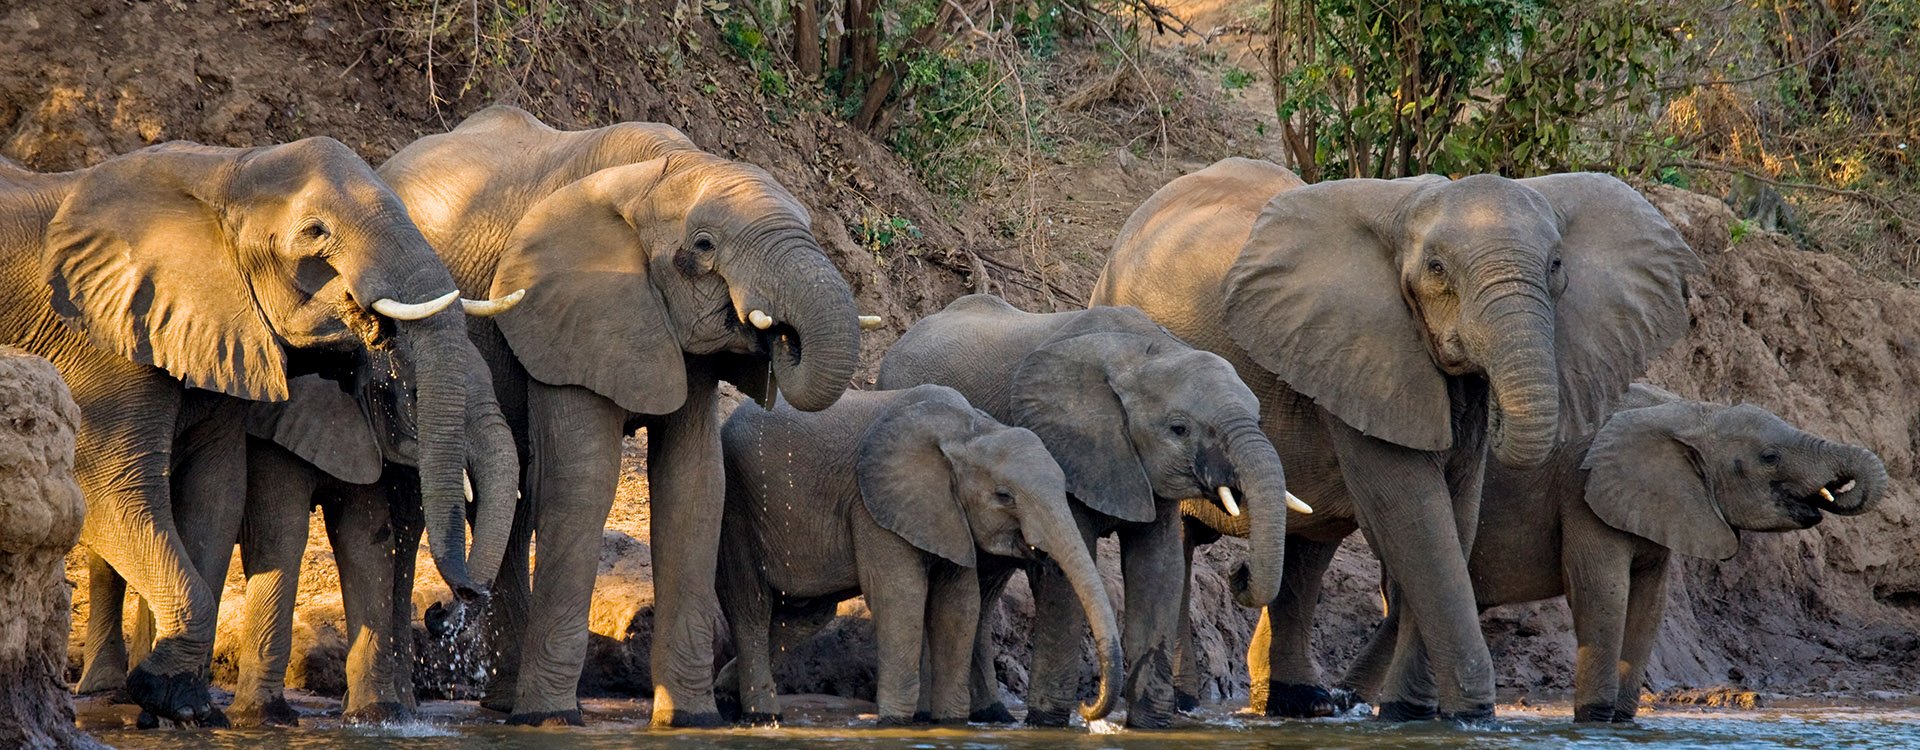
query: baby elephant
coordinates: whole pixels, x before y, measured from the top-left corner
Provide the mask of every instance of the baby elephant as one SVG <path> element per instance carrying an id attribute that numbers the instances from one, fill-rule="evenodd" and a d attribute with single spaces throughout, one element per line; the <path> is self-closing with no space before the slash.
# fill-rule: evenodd
<path id="1" fill-rule="evenodd" d="M 1753 405 L 1725 406 L 1687 400 L 1650 386 L 1634 385 L 1623 405 L 1594 436 L 1564 443 L 1541 468 L 1524 471 L 1489 463 L 1477 537 L 1469 565 L 1478 606 L 1483 609 L 1568 595 L 1577 643 L 1575 721 L 1627 721 L 1634 718 L 1646 663 L 1663 614 L 1670 551 L 1713 560 L 1727 560 L 1738 551 L 1738 531 L 1779 532 L 1809 528 L 1823 521 L 1823 511 L 1845 516 L 1862 513 L 1884 493 L 1889 479 L 1880 459 L 1866 448 L 1832 442 L 1799 430 L 1767 410 Z M 1419 668 L 1394 659 L 1397 613 L 1391 611 L 1347 676 L 1348 686 L 1364 699 L 1390 679 L 1415 684 L 1428 681 Z"/>
<path id="2" fill-rule="evenodd" d="M 782 403 L 769 412 L 747 404 L 735 411 L 722 430 L 727 489 L 718 589 L 739 653 L 731 677 L 737 679 L 743 720 L 759 723 L 779 720 L 771 654 L 797 643 L 832 615 L 838 602 L 864 594 L 873 616 L 878 652 L 877 703 L 882 724 L 910 723 L 917 718 L 959 723 L 969 718 L 969 670 L 981 602 L 975 561 L 980 553 L 1019 558 L 1048 554 L 1065 571 L 1093 626 L 1100 666 L 1099 698 L 1080 709 L 1089 722 L 1111 711 L 1122 665 L 1113 607 L 1067 506 L 1064 475 L 1034 432 L 998 423 L 943 385 L 894 391 L 848 392 L 828 410 L 802 413 Z M 923 648 L 929 660 L 930 716 L 918 716 Z"/>

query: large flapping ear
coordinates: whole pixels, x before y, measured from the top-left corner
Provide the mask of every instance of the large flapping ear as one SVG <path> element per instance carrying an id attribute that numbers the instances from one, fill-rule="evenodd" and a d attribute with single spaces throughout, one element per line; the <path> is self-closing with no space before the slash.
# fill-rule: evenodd
<path id="1" fill-rule="evenodd" d="M 1695 402 L 1677 402 L 1657 406 L 1626 410 L 1614 414 L 1595 435 L 1582 467 L 1588 472 L 1585 494 L 1587 504 L 1607 525 L 1645 538 L 1680 553 L 1713 560 L 1729 559 L 1738 549 L 1738 537 L 1721 513 L 1702 462 L 1699 442 L 1707 430 L 1711 407 Z"/>
<path id="2" fill-rule="evenodd" d="M 246 430 L 251 436 L 272 441 L 336 479 L 353 484 L 372 484 L 382 476 L 383 460 L 379 442 L 360 404 L 334 382 L 317 376 L 309 375 L 295 378 L 290 383 L 291 395 L 285 402 L 252 403 L 246 415 Z"/>
<path id="3" fill-rule="evenodd" d="M 1642 195 L 1614 177 L 1596 173 L 1570 173 L 1518 180 L 1521 184 L 1543 195 L 1559 217 L 1561 257 L 1566 286 L 1556 305 L 1556 347 L 1559 359 L 1562 435 L 1589 434 L 1610 411 L 1632 380 L 1644 374 L 1648 364 L 1686 332 L 1690 318 L 1686 305 L 1686 276 L 1703 272 L 1705 266 L 1666 219 Z"/>
<path id="4" fill-rule="evenodd" d="M 938 387 L 936 392 L 904 397 L 868 428 L 858 445 L 858 480 L 866 508 L 879 525 L 925 551 L 962 566 L 973 567 L 976 563 L 975 544 L 964 509 L 955 493 L 954 469 L 942 447 L 942 442 L 962 439 L 973 430 L 977 412 L 952 390 Z"/>
<path id="5" fill-rule="evenodd" d="M 634 203 L 642 203 L 665 175 L 664 159 L 602 170 L 557 190 L 533 206 L 516 227 L 494 277 L 491 297 L 498 298 L 524 288 L 526 295 L 516 307 L 494 318 L 515 354 L 533 378 L 549 384 L 583 386 L 638 414 L 667 414 L 679 409 L 686 397 L 685 363 L 664 299 L 649 278 L 651 253 L 666 249 L 649 247 L 629 217 Z"/>
<path id="6" fill-rule="evenodd" d="M 1155 508 L 1153 488 L 1130 437 L 1125 405 L 1110 380 L 1111 368 L 1128 366 L 1144 355 L 1154 339 L 1134 332 L 1105 332 L 1053 338 L 1021 360 L 1013 374 L 1011 412 L 1014 423 L 1037 434 L 1064 471 L 1068 491 L 1091 509 L 1128 522 L 1153 521 Z"/>
<path id="7" fill-rule="evenodd" d="M 1414 449 L 1441 450 L 1451 446 L 1450 404 L 1444 376 L 1434 363 L 1424 337 L 1402 293 L 1397 218 L 1404 206 L 1423 189 L 1447 182 L 1442 176 L 1393 180 L 1349 179 L 1286 190 L 1269 201 L 1225 279 L 1226 326 L 1234 341 L 1260 365 L 1364 434 Z"/>
<path id="8" fill-rule="evenodd" d="M 285 355 L 260 309 L 241 269 L 214 195 L 246 152 L 169 143 L 116 158 L 89 169 L 72 188 L 47 228 L 41 266 L 55 311 L 99 345 L 139 363 L 162 368 L 186 384 L 246 399 L 276 400 L 288 397 Z"/>

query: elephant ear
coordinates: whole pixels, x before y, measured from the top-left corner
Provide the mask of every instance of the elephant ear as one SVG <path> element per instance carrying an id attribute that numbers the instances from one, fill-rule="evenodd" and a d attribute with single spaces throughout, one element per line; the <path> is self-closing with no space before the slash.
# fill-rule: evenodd
<path id="1" fill-rule="evenodd" d="M 627 411 L 644 414 L 667 414 L 679 409 L 686 399 L 685 361 L 664 300 L 650 279 L 650 254 L 665 249 L 646 246 L 641 229 L 630 222 L 625 207 L 652 189 L 665 175 L 664 159 L 650 162 L 602 170 L 553 192 L 533 206 L 518 223 L 496 270 L 490 294 L 496 298 L 524 288 L 526 295 L 516 307 L 494 318 L 517 357 L 533 378 L 549 384 L 582 386 L 611 399 Z"/>
<path id="2" fill-rule="evenodd" d="M 73 187 L 47 227 L 40 266 L 56 313 L 96 344 L 138 363 L 159 367 L 188 385 L 253 400 L 279 400 L 289 396 L 285 355 L 255 300 L 217 206 L 206 198 L 233 169 L 241 152 L 186 145 L 166 145 L 119 157 L 89 169 Z"/>
<path id="3" fill-rule="evenodd" d="M 1609 526 L 1636 535 L 1683 554 L 1714 560 L 1725 560 L 1738 551 L 1738 537 L 1719 509 L 1701 457 L 1701 442 L 1708 428 L 1709 406 L 1691 402 L 1679 402 L 1622 411 L 1612 416 L 1594 437 L 1582 467 L 1588 471 L 1585 500 L 1594 513 Z"/>
<path id="4" fill-rule="evenodd" d="M 961 439 L 971 431 L 977 414 L 957 393 L 935 386 L 930 394 L 909 394 L 894 404 L 864 433 L 858 447 L 857 467 L 858 481 L 865 506 L 877 524 L 923 550 L 963 567 L 976 566 L 975 543 L 963 508 L 955 492 L 954 469 L 942 446 L 943 442 Z"/>
<path id="5" fill-rule="evenodd" d="M 334 478 L 351 484 L 373 484 L 382 477 L 383 458 L 377 437 L 358 401 L 333 382 L 317 376 L 296 377 L 290 382 L 291 395 L 285 402 L 253 403 L 247 412 L 245 428 L 254 437 L 270 440 Z"/>
<path id="6" fill-rule="evenodd" d="M 1444 177 L 1430 176 L 1397 180 L 1347 179 L 1282 191 L 1267 203 L 1238 257 L 1224 277 L 1227 332 L 1253 360 L 1363 434 L 1407 447 L 1432 451 L 1452 446 L 1450 403 L 1446 383 L 1403 296 L 1395 247 L 1401 242 L 1393 227 L 1398 210 L 1423 189 L 1447 183 Z"/>
<path id="7" fill-rule="evenodd" d="M 1014 423 L 1037 434 L 1065 472 L 1067 490 L 1092 510 L 1129 522 L 1149 522 L 1155 517 L 1154 490 L 1129 436 L 1126 407 L 1112 382 L 1113 368 L 1125 367 L 1146 355 L 1154 340 L 1136 333 L 1102 332 L 1052 339 L 1022 359 L 1013 374 L 1011 408 Z"/>
<path id="8" fill-rule="evenodd" d="M 1614 177 L 1595 173 L 1572 173 L 1525 179 L 1517 181 L 1545 197 L 1558 216 L 1561 236 L 1560 249 L 1566 286 L 1556 305 L 1556 338 L 1562 399 L 1560 435 L 1588 435 L 1611 413 L 1632 380 L 1644 374 L 1650 362 L 1687 331 L 1686 276 L 1704 272 L 1704 265 L 1669 222 L 1642 195 Z"/>

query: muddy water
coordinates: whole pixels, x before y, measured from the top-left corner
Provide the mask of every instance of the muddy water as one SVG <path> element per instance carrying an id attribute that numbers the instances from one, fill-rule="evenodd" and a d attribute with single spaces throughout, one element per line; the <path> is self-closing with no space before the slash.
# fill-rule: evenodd
<path id="1" fill-rule="evenodd" d="M 186 730 L 141 731 L 119 728 L 115 714 L 84 714 L 82 723 L 108 744 L 127 750 L 183 750 L 202 747 L 241 750 L 436 750 L 456 748 L 494 748 L 500 750 L 677 750 L 683 748 L 770 750 L 805 746 L 913 750 L 1041 750 L 1058 747 L 1091 750 L 1216 750 L 1318 748 L 1788 748 L 1920 748 L 1920 709 L 1908 707 L 1858 708 L 1809 707 L 1742 711 L 1657 710 L 1629 727 L 1573 726 L 1567 706 L 1501 707 L 1501 718 L 1491 726 L 1468 729 L 1436 723 L 1389 725 L 1358 718 L 1305 721 L 1256 720 L 1220 712 L 1203 714 L 1170 731 L 1089 734 L 1084 730 L 1037 730 L 982 727 L 914 730 L 881 729 L 859 718 L 809 718 L 797 726 L 713 731 L 658 731 L 645 728 L 644 712 L 604 711 L 585 729 L 526 729 L 471 722 L 476 718 L 439 712 L 421 723 L 386 727 L 342 727 L 318 717 L 301 729 L 232 731 Z"/>

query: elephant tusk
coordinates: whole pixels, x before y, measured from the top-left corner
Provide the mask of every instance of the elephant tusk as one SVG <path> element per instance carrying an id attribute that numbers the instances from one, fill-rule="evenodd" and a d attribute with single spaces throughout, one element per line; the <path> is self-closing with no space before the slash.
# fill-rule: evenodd
<path id="1" fill-rule="evenodd" d="M 1300 498 L 1289 491 L 1285 493 L 1285 502 L 1289 509 L 1302 514 L 1312 514 L 1314 509 Z"/>
<path id="2" fill-rule="evenodd" d="M 1828 503 L 1837 503 L 1832 493 L 1826 487 L 1821 487 L 1817 493 Z"/>
<path id="3" fill-rule="evenodd" d="M 756 329 L 765 330 L 771 327 L 775 322 L 773 318 L 761 310 L 755 309 L 748 313 L 748 320 Z"/>
<path id="4" fill-rule="evenodd" d="M 881 316 L 869 315 L 862 315 L 857 318 L 861 330 L 875 330 L 880 328 L 884 325 L 884 320 Z"/>
<path id="5" fill-rule="evenodd" d="M 383 298 L 373 303 L 372 309 L 385 316 L 400 321 L 413 321 L 423 319 L 439 312 L 451 305 L 458 297 L 458 289 L 429 301 L 418 303 L 401 303 L 389 298 Z"/>
<path id="6" fill-rule="evenodd" d="M 471 300 L 463 298 L 460 300 L 465 313 L 477 317 L 491 317 L 510 310 L 522 300 L 526 293 L 526 289 L 520 289 L 499 298 L 487 300 Z"/>
<path id="7" fill-rule="evenodd" d="M 462 471 L 463 493 L 466 501 L 470 504 L 474 499 L 474 491 L 470 475 L 464 468 Z"/>
<path id="8" fill-rule="evenodd" d="M 1230 516 L 1236 517 L 1240 516 L 1241 512 L 1239 507 L 1234 498 L 1232 491 L 1227 486 L 1220 486 L 1218 489 L 1218 496 L 1222 504 Z"/>

